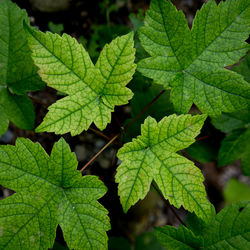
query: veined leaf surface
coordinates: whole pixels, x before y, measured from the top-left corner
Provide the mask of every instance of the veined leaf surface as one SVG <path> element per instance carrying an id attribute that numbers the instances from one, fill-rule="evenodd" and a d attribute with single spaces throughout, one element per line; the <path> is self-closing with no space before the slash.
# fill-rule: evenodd
<path id="1" fill-rule="evenodd" d="M 135 70 L 134 58 L 135 60 L 135 51 L 133 47 L 133 33 L 118 37 L 109 44 L 104 47 L 95 66 L 93 64 L 88 54 L 83 47 L 73 38 L 65 34 L 61 38 L 58 34 L 53 34 L 48 32 L 45 34 L 30 28 L 26 25 L 27 34 L 28 34 L 29 45 L 33 52 L 32 56 L 36 64 L 40 69 L 39 73 L 42 79 L 50 86 L 69 95 L 49 107 L 49 111 L 44 120 L 36 130 L 38 132 L 45 131 L 63 134 L 69 132 L 73 135 L 80 134 L 83 130 L 87 130 L 93 121 L 100 130 L 104 129 L 111 120 L 111 113 L 114 109 L 115 105 L 122 105 L 128 103 L 128 100 L 132 98 L 133 94 L 125 85 L 131 80 Z"/>
<path id="2" fill-rule="evenodd" d="M 202 112 L 213 116 L 217 116 L 223 112 L 232 112 L 238 109 L 242 109 L 249 104 L 250 96 L 250 86 L 248 82 L 244 81 L 243 77 L 223 67 L 233 64 L 239 60 L 248 50 L 249 46 L 245 41 L 249 36 L 250 5 L 249 0 L 231 0 L 223 1 L 217 6 L 214 0 L 209 1 L 198 11 L 194 20 L 192 30 L 189 30 L 184 14 L 176 9 L 170 0 L 151 0 L 150 10 L 146 14 L 144 27 L 140 28 L 139 32 L 141 44 L 151 57 L 141 60 L 138 64 L 138 70 L 144 75 L 153 79 L 156 83 L 161 84 L 166 88 L 171 88 L 171 99 L 174 104 L 176 111 L 183 113 L 187 113 L 190 109 L 193 102 Z"/>
<path id="3" fill-rule="evenodd" d="M 56 233 L 58 223 L 62 229 L 65 240 L 69 248 L 74 249 L 107 249 L 107 237 L 106 232 L 110 227 L 107 212 L 102 205 L 96 201 L 106 193 L 106 188 L 100 180 L 95 176 L 86 176 L 82 177 L 80 172 L 76 170 L 77 166 L 76 156 L 71 152 L 67 143 L 62 138 L 55 144 L 49 157 L 40 145 L 29 140 L 18 138 L 15 146 L 0 146 L 0 183 L 4 186 L 18 192 L 0 202 L 0 249 L 45 249 L 52 248 Z"/>
<path id="4" fill-rule="evenodd" d="M 172 115 L 162 119 L 158 124 L 155 119 L 148 117 L 141 128 L 141 135 L 134 139 L 130 143 L 126 143 L 118 152 L 117 157 L 123 161 L 118 168 L 117 173 L 115 178 L 118 183 L 118 193 L 120 197 L 121 203 L 125 212 L 140 199 L 144 198 L 148 192 L 152 181 L 155 180 L 164 197 L 172 204 L 178 208 L 182 205 L 186 209 L 190 211 L 194 211 L 197 215 L 205 220 L 209 220 L 211 210 L 211 206 L 206 197 L 205 189 L 203 184 L 204 178 L 199 169 L 195 167 L 193 163 L 176 152 L 189 146 L 195 141 L 194 138 L 198 135 L 206 117 L 205 115 L 199 115 L 195 116 L 187 115 Z"/>

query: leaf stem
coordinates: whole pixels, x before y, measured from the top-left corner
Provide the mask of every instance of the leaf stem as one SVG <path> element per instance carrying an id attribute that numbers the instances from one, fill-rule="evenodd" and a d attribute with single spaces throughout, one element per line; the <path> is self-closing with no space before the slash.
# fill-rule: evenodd
<path id="1" fill-rule="evenodd" d="M 166 90 L 162 90 L 152 101 L 145 106 L 141 112 L 137 115 L 124 127 L 124 131 L 126 132 L 126 131 L 139 117 L 153 104 L 162 94 L 166 92 Z"/>
<path id="2" fill-rule="evenodd" d="M 97 134 L 101 136 L 107 140 L 109 141 L 112 139 L 110 138 L 98 130 L 93 128 L 89 127 L 89 131 L 90 130 Z"/>
<path id="3" fill-rule="evenodd" d="M 86 163 L 80 171 L 81 172 L 83 172 L 98 156 L 112 143 L 121 135 L 119 134 L 118 134 L 111 139 L 109 138 L 105 135 L 98 131 L 94 129 L 91 128 L 89 129 L 101 135 L 107 139 L 109 139 L 109 142 L 98 152 Z M 162 90 L 151 102 L 146 105 L 140 113 L 136 116 L 124 127 L 123 131 L 129 135 L 129 134 L 126 130 L 144 113 L 161 95 L 166 92 L 166 90 Z M 118 119 L 117 118 L 117 122 L 120 123 Z"/>
<path id="4" fill-rule="evenodd" d="M 165 203 L 166 204 L 169 209 L 170 207 L 170 209 L 182 225 L 186 226 L 186 225 L 180 217 L 176 212 L 172 206 L 169 202 L 169 201 L 165 199 L 165 198 L 161 192 L 156 185 L 152 182 L 152 185 L 155 190 L 159 195 Z"/>
<path id="5" fill-rule="evenodd" d="M 120 135 L 121 134 L 118 134 L 114 136 L 103 148 L 99 151 L 85 164 L 80 171 L 81 172 L 82 172 L 96 159 L 105 149 L 117 139 Z"/>

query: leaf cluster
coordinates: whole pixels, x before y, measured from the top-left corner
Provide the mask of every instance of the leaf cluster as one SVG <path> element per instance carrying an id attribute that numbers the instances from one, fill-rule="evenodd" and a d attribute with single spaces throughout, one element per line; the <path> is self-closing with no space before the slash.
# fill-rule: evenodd
<path id="1" fill-rule="evenodd" d="M 182 207 L 191 213 L 186 219 L 187 226 L 174 227 L 170 226 L 155 229 L 155 234 L 161 244 L 169 249 L 250 249 L 250 202 L 240 202 L 227 206 L 216 215 L 214 207 L 208 199 L 201 170 L 182 153 L 195 141 L 209 115 L 214 127 L 228 134 L 222 142 L 218 157 L 218 166 L 226 165 L 240 158 L 244 174 L 250 176 L 249 161 L 250 144 L 249 111 L 250 90 L 249 86 L 249 53 L 239 65 L 229 69 L 225 67 L 238 62 L 249 51 L 249 46 L 245 41 L 249 36 L 250 4 L 248 0 L 228 0 L 217 5 L 214 0 L 209 1 L 196 13 L 191 30 L 182 11 L 178 11 L 170 0 L 151 0 L 143 25 L 141 12 L 138 17 L 131 15 L 131 20 L 135 26 L 136 36 L 131 32 L 113 39 L 109 44 L 105 43 L 98 57 L 96 49 L 89 53 L 76 39 L 66 34 L 62 35 L 42 32 L 30 26 L 26 12 L 9 0 L 2 0 L 0 6 L 0 135 L 5 134 L 10 120 L 22 129 L 33 129 L 35 116 L 32 104 L 26 93 L 44 88 L 44 83 L 65 95 L 48 108 L 48 113 L 34 132 L 53 132 L 57 134 L 69 133 L 73 136 L 79 135 L 93 124 L 103 131 L 111 121 L 111 115 L 115 108 L 130 103 L 132 117 L 114 138 L 84 166 L 89 165 L 101 152 L 124 132 L 128 136 L 123 138 L 126 142 L 118 151 L 117 156 L 121 161 L 115 176 L 121 204 L 125 213 L 149 192 L 151 185 L 172 205 L 177 208 Z M 0 249 L 47 249 L 53 247 L 58 225 L 62 228 L 65 241 L 70 249 L 108 249 L 107 232 L 110 228 L 108 212 L 97 200 L 107 192 L 106 188 L 97 176 L 84 176 L 77 170 L 77 158 L 63 138 L 56 142 L 49 156 L 39 143 L 34 143 L 28 139 L 18 138 L 15 146 L 0 145 L 0 184 L 16 193 L 0 202 Z M 92 42 L 98 40 L 99 30 Z M 128 134 L 135 136 L 132 141 Z M 146 103 L 151 96 L 153 101 Z"/>

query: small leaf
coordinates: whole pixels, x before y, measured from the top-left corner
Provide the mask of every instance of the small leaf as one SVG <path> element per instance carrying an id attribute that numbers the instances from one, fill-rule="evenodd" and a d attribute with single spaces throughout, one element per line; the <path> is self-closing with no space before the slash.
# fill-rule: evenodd
<path id="1" fill-rule="evenodd" d="M 248 82 L 250 82 L 250 53 L 248 53 L 243 59 L 240 63 L 239 65 L 236 65 L 231 68 L 231 70 L 236 72 L 244 76 L 244 79 Z"/>
<path id="2" fill-rule="evenodd" d="M 31 101 L 27 96 L 23 95 L 16 95 L 12 94 L 5 88 L 1 89 L 0 90 L 0 105 L 4 111 L 5 115 L 5 116 L 8 120 L 9 121 L 10 120 L 20 128 L 29 130 L 33 129 L 34 125 L 35 115 L 34 109 Z"/>
<path id="3" fill-rule="evenodd" d="M 77 162 L 75 154 L 71 152 L 67 143 L 62 138 L 54 145 L 50 158 L 38 143 L 32 143 L 30 140 L 18 138 L 15 146 L 0 146 L 0 183 L 6 187 L 16 191 L 16 194 L 0 202 L 0 219 L 1 231 L 0 245 L 2 249 L 35 249 L 39 248 L 44 249 L 52 248 L 55 237 L 56 227 L 59 224 L 63 231 L 66 242 L 71 249 L 107 249 L 107 238 L 106 231 L 110 228 L 106 210 L 96 201 L 105 194 L 106 188 L 98 178 L 94 176 L 88 176 L 82 177 L 80 172 L 76 170 L 77 168 Z"/>
<path id="4" fill-rule="evenodd" d="M 132 140 L 132 142 L 126 144 L 119 150 L 117 155 L 122 161 L 121 165 L 118 167 L 115 179 L 119 183 L 118 188 L 118 193 L 120 197 L 121 203 L 125 212 L 140 199 L 144 198 L 149 190 L 153 178 L 159 187 L 165 198 L 172 204 L 178 208 L 183 204 L 183 207 L 192 212 L 193 210 L 200 217 L 205 220 L 209 220 L 211 209 L 210 204 L 206 197 L 205 189 L 202 183 L 204 179 L 199 169 L 194 166 L 192 162 L 178 154 L 176 152 L 189 146 L 195 141 L 194 138 L 198 135 L 206 117 L 202 115 L 193 116 L 189 115 L 171 115 L 162 119 L 158 124 L 155 119 L 148 117 L 141 128 L 142 135 Z"/>
<path id="5" fill-rule="evenodd" d="M 36 130 L 37 132 L 48 131 L 62 134 L 69 132 L 73 135 L 80 134 L 83 130 L 87 130 L 93 121 L 99 129 L 104 129 L 111 120 L 111 113 L 114 109 L 115 105 L 122 105 L 128 103 L 128 100 L 132 98 L 132 92 L 124 86 L 131 80 L 135 70 L 134 57 L 135 51 L 133 48 L 133 32 L 117 38 L 104 47 L 95 66 L 93 64 L 88 54 L 83 47 L 73 38 L 65 34 L 61 37 L 56 34 L 39 32 L 25 25 L 28 35 L 29 45 L 33 51 L 32 56 L 36 64 L 40 69 L 39 73 L 43 80 L 51 87 L 52 87 L 69 95 L 49 107 L 49 111 L 41 124 Z"/>
<path id="6" fill-rule="evenodd" d="M 235 202 L 246 201 L 250 201 L 250 186 L 233 178 L 227 182 L 227 183 L 223 191 L 223 195 L 227 204 L 229 204 Z"/>
<path id="7" fill-rule="evenodd" d="M 246 154 L 250 152 L 248 150 L 250 147 L 250 128 L 246 129 L 243 129 L 235 130 L 228 136 L 222 141 L 218 156 L 219 163 L 218 161 L 219 166 L 221 166 L 229 164 L 242 157 L 242 155 L 246 153 Z"/>

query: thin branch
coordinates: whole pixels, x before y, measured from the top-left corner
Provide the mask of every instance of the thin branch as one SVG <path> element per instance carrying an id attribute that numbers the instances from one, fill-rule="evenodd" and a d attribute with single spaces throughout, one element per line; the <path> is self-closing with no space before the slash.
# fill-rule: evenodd
<path id="1" fill-rule="evenodd" d="M 124 127 L 124 131 L 126 132 L 126 131 L 139 117 L 153 104 L 162 94 L 166 92 L 166 90 L 162 90 L 149 104 L 145 106 L 141 112 L 136 116 Z"/>
<path id="2" fill-rule="evenodd" d="M 97 134 L 101 136 L 107 140 L 109 141 L 112 139 L 110 138 L 98 130 L 97 130 L 93 128 L 89 127 L 89 131 L 90 130 Z"/>
<path id="3" fill-rule="evenodd" d="M 165 198 L 161 192 L 156 185 L 152 182 L 152 185 L 153 187 L 162 199 L 170 209 L 182 225 L 186 226 L 186 225 L 176 212 L 175 210 L 169 202 L 169 201 L 165 199 Z"/>
<path id="4" fill-rule="evenodd" d="M 85 164 L 80 171 L 81 172 L 82 172 L 96 159 L 105 149 L 117 139 L 120 135 L 121 134 L 118 134 L 112 138 L 103 148 L 99 151 Z"/>

